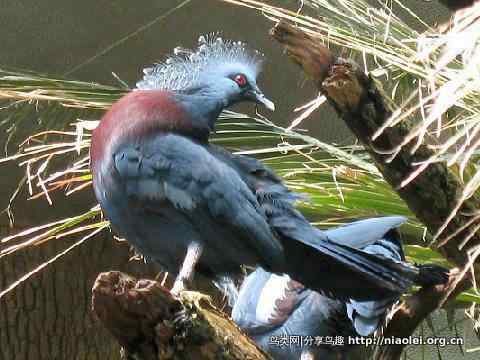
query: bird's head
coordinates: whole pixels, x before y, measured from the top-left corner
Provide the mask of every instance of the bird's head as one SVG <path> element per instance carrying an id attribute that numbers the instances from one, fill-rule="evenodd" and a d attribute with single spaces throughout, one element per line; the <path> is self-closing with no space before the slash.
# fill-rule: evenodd
<path id="1" fill-rule="evenodd" d="M 264 105 L 268 109 L 273 111 L 275 107 L 273 102 L 266 98 L 256 83 L 263 59 L 263 55 L 256 51 L 249 50 L 244 43 L 225 40 L 215 34 L 207 36 L 200 36 L 198 43 L 198 47 L 193 50 L 178 47 L 174 50 L 174 54 L 165 61 L 145 70 L 143 79 L 136 84 L 138 89 L 160 89 L 189 94 L 189 93 L 204 92 L 222 99 L 226 107 L 238 102 L 249 101 Z"/>

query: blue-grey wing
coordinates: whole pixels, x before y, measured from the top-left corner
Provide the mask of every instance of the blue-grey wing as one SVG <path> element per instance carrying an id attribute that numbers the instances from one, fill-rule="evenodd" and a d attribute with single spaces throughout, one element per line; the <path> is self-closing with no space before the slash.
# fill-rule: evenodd
<path id="1" fill-rule="evenodd" d="M 367 227 L 359 223 L 353 230 L 347 227 L 332 233 L 332 241 L 324 231 L 312 226 L 309 222 L 295 207 L 294 202 L 302 196 L 289 190 L 282 181 L 273 171 L 256 159 L 229 153 L 221 148 L 211 145 L 207 148 L 214 156 L 234 168 L 256 195 L 259 203 L 267 216 L 270 227 L 275 230 L 281 240 L 289 259 L 287 264 L 289 275 L 308 286 L 331 296 L 347 299 L 344 295 L 348 291 L 354 298 L 382 297 L 383 293 L 375 292 L 382 287 L 390 292 L 402 293 L 415 281 L 418 275 L 417 269 L 407 264 L 392 261 L 383 257 L 374 256 L 360 249 L 364 245 L 371 243 L 379 234 L 384 235 L 387 229 L 398 225 L 404 218 L 396 217 L 386 220 L 380 220 L 370 225 L 374 228 L 366 231 Z M 305 265 L 311 262 L 319 265 L 317 271 L 335 269 L 336 278 L 318 277 L 315 271 L 307 270 Z M 355 284 L 368 278 L 368 283 L 363 282 L 365 288 L 355 288 L 348 285 Z M 367 236 L 362 240 L 361 231 L 365 231 Z M 343 240 L 351 241 L 351 245 Z"/>
<path id="2" fill-rule="evenodd" d="M 351 247 L 359 249 L 363 249 L 381 239 L 390 231 L 397 228 L 401 225 L 406 222 L 406 218 L 402 216 L 388 216 L 384 217 L 371 218 L 357 221 L 324 231 L 325 235 L 332 241 L 342 244 L 345 244 Z"/>
<path id="3" fill-rule="evenodd" d="M 283 262 L 282 246 L 276 239 L 269 226 L 255 196 L 236 172 L 227 165 L 216 159 L 200 144 L 181 136 L 173 134 L 154 136 L 138 144 L 120 147 L 114 155 L 115 167 L 125 187 L 126 195 L 142 206 L 146 206 L 154 211 L 156 207 L 164 206 L 165 201 L 194 221 L 195 214 L 208 217 L 213 221 L 232 230 L 232 232 L 240 234 L 243 242 L 239 246 L 256 253 L 266 266 Z M 224 239 L 226 243 L 235 239 Z"/>

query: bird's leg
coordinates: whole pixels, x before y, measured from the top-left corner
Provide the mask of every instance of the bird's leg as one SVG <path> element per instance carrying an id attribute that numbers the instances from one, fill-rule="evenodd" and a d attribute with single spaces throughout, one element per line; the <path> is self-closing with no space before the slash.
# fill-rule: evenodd
<path id="1" fill-rule="evenodd" d="M 195 266 L 199 260 L 203 250 L 203 246 L 197 242 L 193 242 L 188 246 L 186 255 L 179 273 L 175 280 L 174 284 L 171 291 L 172 294 L 178 296 L 180 292 L 185 291 L 185 282 L 189 283 L 193 278 L 194 270 Z"/>
<path id="2" fill-rule="evenodd" d="M 208 296 L 198 293 L 190 291 L 186 291 L 185 288 L 186 283 L 190 283 L 193 278 L 195 266 L 199 260 L 203 250 L 203 245 L 193 242 L 188 246 L 186 255 L 178 275 L 171 290 L 171 294 L 179 298 L 183 302 L 185 301 L 196 304 L 196 306 L 200 307 L 199 303 L 202 299 L 205 300 L 210 301 Z M 184 308 L 175 314 L 174 323 L 177 326 L 181 326 L 182 323 L 187 322 L 189 318 L 188 311 Z"/>

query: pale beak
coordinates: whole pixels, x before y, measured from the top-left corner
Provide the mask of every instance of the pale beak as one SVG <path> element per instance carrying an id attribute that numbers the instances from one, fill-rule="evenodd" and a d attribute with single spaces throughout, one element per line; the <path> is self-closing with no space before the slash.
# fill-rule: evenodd
<path id="1" fill-rule="evenodd" d="M 265 95 L 260 91 L 261 90 L 257 88 L 251 90 L 247 93 L 249 98 L 257 103 L 262 104 L 269 110 L 271 111 L 275 111 L 275 105 L 272 101 L 265 97 Z"/>
<path id="2" fill-rule="evenodd" d="M 256 93 L 256 100 L 257 102 L 262 104 L 269 110 L 273 112 L 274 110 L 275 112 L 275 105 L 272 101 L 265 97 L 266 96 L 262 93 Z"/>

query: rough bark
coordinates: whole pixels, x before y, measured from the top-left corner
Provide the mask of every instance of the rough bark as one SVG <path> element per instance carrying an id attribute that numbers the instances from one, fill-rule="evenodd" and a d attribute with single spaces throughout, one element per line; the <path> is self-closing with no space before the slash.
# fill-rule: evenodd
<path id="1" fill-rule="evenodd" d="M 463 184 L 455 172 L 443 163 L 432 164 L 406 186 L 399 187 L 403 180 L 415 170 L 415 165 L 429 158 L 434 151 L 425 143 L 412 153 L 415 140 L 404 146 L 393 160 L 389 161 L 391 150 L 401 143 L 415 126 L 414 120 L 408 120 L 386 129 L 373 141 L 372 137 L 390 116 L 394 109 L 393 105 L 384 94 L 379 83 L 365 73 L 354 62 L 334 57 L 329 50 L 322 45 L 320 41 L 299 29 L 282 21 L 270 31 L 272 36 L 284 46 L 291 59 L 302 67 L 305 72 L 315 83 L 339 115 L 364 146 L 388 183 L 395 189 L 416 216 L 428 229 L 434 235 L 456 207 L 463 189 Z M 446 258 L 462 269 L 454 274 L 447 285 L 419 291 L 402 304 L 386 330 L 386 334 L 402 337 L 411 335 L 417 326 L 427 315 L 445 302 L 449 298 L 470 285 L 470 281 L 464 279 L 471 258 L 467 253 L 480 243 L 479 235 L 474 235 L 464 248 L 459 249 L 460 245 L 465 237 L 478 224 L 478 220 L 472 222 L 472 214 L 480 208 L 480 200 L 476 195 L 464 202 L 457 214 L 450 222 L 443 234 L 456 234 L 448 241 L 444 242 L 439 249 Z M 402 347 L 391 348 L 380 351 L 380 357 L 384 359 L 398 359 L 401 353 Z"/>
<path id="2" fill-rule="evenodd" d="M 269 359 L 248 337 L 244 336 L 235 324 L 213 306 L 207 297 L 199 293 L 187 292 L 182 293 L 181 299 L 174 298 L 168 290 L 155 280 L 139 280 L 119 272 L 108 272 L 99 275 L 92 290 L 92 308 L 96 315 L 124 349 L 124 358 L 129 359 L 154 360 L 167 359 L 240 359 L 244 360 Z"/>

